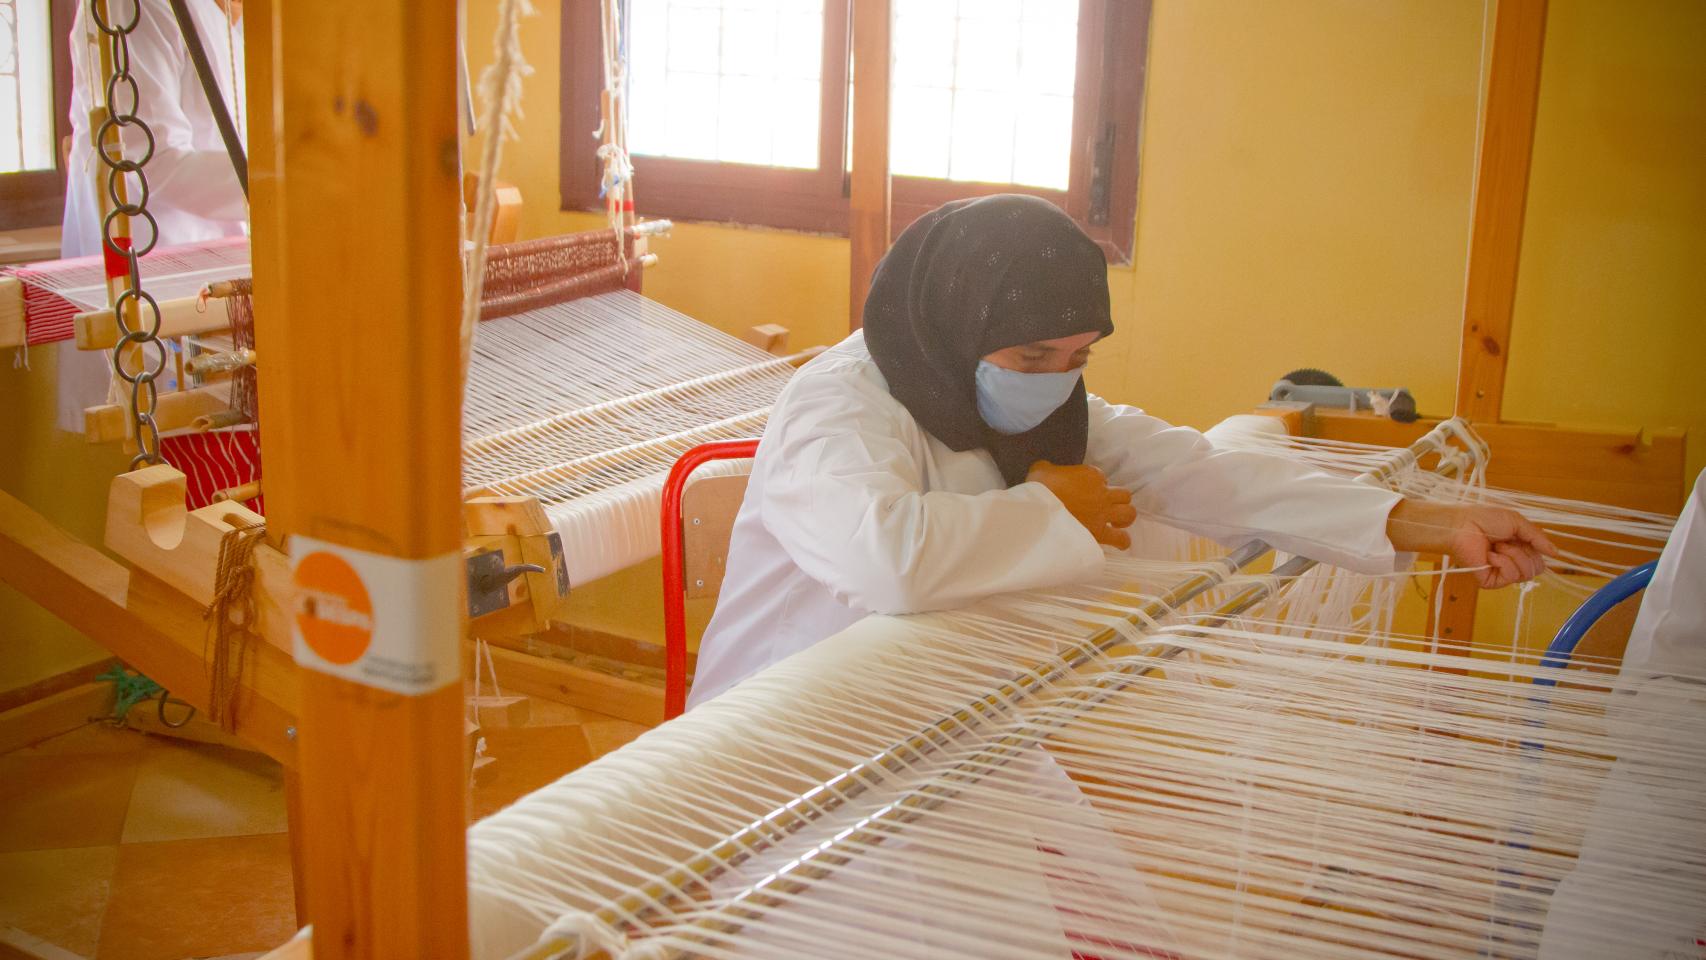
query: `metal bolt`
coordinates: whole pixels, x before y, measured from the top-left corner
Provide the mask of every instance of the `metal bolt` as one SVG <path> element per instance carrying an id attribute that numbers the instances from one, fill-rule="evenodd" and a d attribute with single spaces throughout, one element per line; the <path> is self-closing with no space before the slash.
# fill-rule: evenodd
<path id="1" fill-rule="evenodd" d="M 692 524 L 696 526 L 701 525 L 701 518 L 696 517 L 692 519 Z"/>
<path id="2" fill-rule="evenodd" d="M 695 583 L 696 587 L 704 587 L 705 583 L 703 579 L 696 579 Z"/>
<path id="3" fill-rule="evenodd" d="M 297 734 L 297 729 L 293 726 L 286 727 L 285 734 L 287 739 L 294 740 Z"/>

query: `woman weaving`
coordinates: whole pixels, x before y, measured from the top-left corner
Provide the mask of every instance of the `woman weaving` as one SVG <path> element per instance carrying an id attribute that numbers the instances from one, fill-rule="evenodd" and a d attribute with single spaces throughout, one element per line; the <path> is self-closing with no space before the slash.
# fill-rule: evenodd
<path id="1" fill-rule="evenodd" d="M 1555 550 L 1519 513 L 1491 507 L 1424 504 L 1282 459 L 1215 448 L 1204 436 L 1088 394 L 1080 376 L 1093 344 L 1112 332 L 1104 255 L 1069 217 L 1044 200 L 1008 194 L 946 205 L 908 227 L 878 267 L 864 311 L 864 328 L 804 367 L 783 391 L 769 420 L 732 535 L 727 575 L 718 608 L 704 636 L 689 705 L 703 702 L 757 671 L 847 627 L 868 613 L 901 614 L 958 607 L 992 594 L 1084 582 L 1100 571 L 1105 547 L 1128 548 L 1127 528 L 1139 514 L 1224 542 L 1260 537 L 1277 549 L 1367 573 L 1392 572 L 1399 552 L 1445 553 L 1491 589 L 1534 578 Z"/>

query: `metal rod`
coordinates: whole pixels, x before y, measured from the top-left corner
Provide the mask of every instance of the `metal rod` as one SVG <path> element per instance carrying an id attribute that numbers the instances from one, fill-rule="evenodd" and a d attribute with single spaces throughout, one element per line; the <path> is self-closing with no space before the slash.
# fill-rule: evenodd
<path id="1" fill-rule="evenodd" d="M 246 199 L 248 195 L 248 168 L 244 147 L 237 133 L 231 114 L 220 91 L 198 31 L 184 0 L 168 0 L 171 7 L 237 179 Z"/>
<path id="2" fill-rule="evenodd" d="M 682 896 L 691 883 L 707 881 L 742 863 L 884 782 L 884 773 L 899 772 L 909 765 L 900 758 L 928 755 L 959 739 L 979 721 L 1009 714 L 1016 703 L 1130 639 L 1124 629 L 1109 626 L 1076 644 L 1069 652 L 963 706 L 879 754 L 848 769 L 762 817 L 686 863 L 595 912 L 595 916 L 611 929 L 634 928 L 642 919 L 661 912 L 666 901 Z M 959 791 L 932 783 L 874 812 L 801 857 L 732 896 L 728 904 L 763 903 L 777 892 L 799 889 L 807 880 L 824 875 L 850 859 L 834 849 L 850 839 L 877 844 L 889 831 L 954 796 Z M 1154 632 L 1146 623 L 1158 624 L 1191 601 L 1272 550 L 1264 541 L 1253 539 L 1123 616 L 1147 636 Z M 1428 453 L 1441 451 L 1456 428 L 1449 419 L 1358 479 L 1383 483 Z M 1275 570 L 1271 581 L 1250 585 L 1210 615 L 1211 622 L 1222 622 L 1269 596 L 1280 579 L 1298 575 L 1317 564 L 1308 558 L 1295 557 Z M 556 937 L 514 955 L 510 960 L 544 960 L 588 956 L 591 948 L 572 936 Z M 1017 734 L 1009 731 L 1000 741 L 961 761 L 945 776 L 967 784 L 981 777 L 959 772 L 980 758 L 984 768 L 1004 765 Z M 1125 684 L 1160 665 L 1152 662 L 1126 679 L 1099 677 L 1084 689 L 1085 707 L 1097 704 Z M 697 922 L 731 933 L 742 925 L 734 919 L 702 918 Z M 1156 656 L 1160 661 L 1176 657 L 1184 648 L 1173 644 Z"/>

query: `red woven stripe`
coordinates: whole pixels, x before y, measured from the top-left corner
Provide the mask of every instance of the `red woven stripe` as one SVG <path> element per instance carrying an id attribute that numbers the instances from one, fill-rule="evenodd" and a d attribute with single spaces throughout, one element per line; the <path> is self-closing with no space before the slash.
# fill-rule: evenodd
<path id="1" fill-rule="evenodd" d="M 131 237 L 113 237 L 110 244 L 102 243 L 102 252 L 106 275 L 109 279 L 125 277 L 129 274 L 129 259 L 123 252 L 131 249 Z"/>
<path id="2" fill-rule="evenodd" d="M 26 343 L 33 345 L 71 339 L 74 333 L 73 317 L 80 311 L 75 304 L 45 289 L 29 284 L 27 280 L 23 283 L 26 330 Z"/>
<path id="3" fill-rule="evenodd" d="M 250 430 L 241 430 L 167 436 L 161 440 L 161 452 L 166 461 L 186 475 L 186 505 L 190 510 L 211 504 L 214 493 L 257 480 L 261 477 L 258 432 Z M 262 497 L 243 502 L 250 509 L 263 514 Z"/>

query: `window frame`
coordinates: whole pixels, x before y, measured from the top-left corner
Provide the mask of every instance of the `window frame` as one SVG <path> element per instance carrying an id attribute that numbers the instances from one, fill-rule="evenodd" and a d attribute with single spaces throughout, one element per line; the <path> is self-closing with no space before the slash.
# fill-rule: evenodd
<path id="1" fill-rule="evenodd" d="M 891 225 L 895 237 L 921 214 L 952 200 L 1003 193 L 1021 193 L 1041 197 L 1063 208 L 1101 246 L 1113 264 L 1130 263 L 1134 247 L 1140 157 L 1139 148 L 1152 0 L 1080 0 L 1069 183 L 1066 190 L 896 175 L 891 178 Z M 849 222 L 847 133 L 849 115 L 850 0 L 825 0 L 818 170 L 802 170 L 726 162 L 633 156 L 639 204 L 646 215 L 678 219 L 733 223 L 847 235 Z M 559 94 L 563 131 L 559 162 L 562 210 L 603 211 L 597 191 L 601 171 L 590 133 L 598 128 L 602 77 L 599 0 L 563 0 L 561 51 L 565 65 Z M 1099 174 L 1101 195 L 1092 210 L 1097 173 L 1092 164 L 1108 168 Z M 1108 143 L 1097 160 L 1097 140 Z M 578 144 L 575 130 L 588 133 Z"/>
<path id="2" fill-rule="evenodd" d="M 70 33 L 78 0 L 51 0 L 49 8 L 50 32 L 53 42 L 51 66 L 54 99 L 53 114 L 54 168 L 0 174 L 0 230 L 13 230 L 58 225 L 63 220 L 67 167 L 62 144 L 71 131 L 69 117 L 71 93 Z"/>

